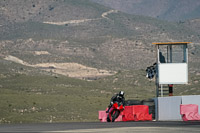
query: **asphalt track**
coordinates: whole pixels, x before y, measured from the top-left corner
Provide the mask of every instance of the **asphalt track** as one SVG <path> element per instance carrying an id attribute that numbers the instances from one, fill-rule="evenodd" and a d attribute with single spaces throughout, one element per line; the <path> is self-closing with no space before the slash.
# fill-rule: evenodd
<path id="1" fill-rule="evenodd" d="M 160 122 L 154 121 L 151 121 L 147 122 L 119 122 L 111 123 L 91 122 L 85 122 L 57 123 L 53 123 L 33 124 L 0 124 L 0 132 L 8 132 L 23 133 L 27 132 L 38 133 L 90 133 L 100 133 L 104 132 L 119 133 L 200 133 L 200 121 L 198 122 L 189 122 L 175 121 L 171 122 L 167 121 L 158 121 Z"/>

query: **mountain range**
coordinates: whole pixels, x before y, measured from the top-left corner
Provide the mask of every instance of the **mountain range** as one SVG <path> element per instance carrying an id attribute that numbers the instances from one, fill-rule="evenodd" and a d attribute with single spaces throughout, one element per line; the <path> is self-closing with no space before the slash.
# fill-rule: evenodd
<path id="1" fill-rule="evenodd" d="M 103 0 L 1 0 L 0 3 L 0 107 L 0 123 L 54 122 L 79 121 L 98 121 L 97 112 L 106 108 L 112 95 L 121 90 L 125 91 L 126 100 L 141 100 L 155 97 L 155 79 L 150 80 L 145 77 L 146 75 L 145 69 L 156 61 L 156 51 L 153 42 L 192 42 L 188 45 L 189 49 L 189 85 L 174 86 L 174 95 L 196 95 L 200 94 L 199 88 L 200 80 L 200 37 L 199 1 L 193 0 L 189 4 L 187 0 Z"/>
<path id="2" fill-rule="evenodd" d="M 117 70 L 124 69 L 143 69 L 155 61 L 155 49 L 151 44 L 152 42 L 175 41 L 190 41 L 196 44 L 200 38 L 199 30 L 197 29 L 199 22 L 194 20 L 185 22 L 169 22 L 148 17 L 127 14 L 117 10 L 102 6 L 87 0 L 60 0 L 56 1 L 38 0 L 7 0 L 0 3 L 2 12 L 0 25 L 1 55 L 12 55 L 31 63 L 52 62 L 74 62 L 98 68 Z M 30 55 L 31 51 L 41 51 L 39 50 L 48 51 L 51 55 L 51 59 L 49 56 L 38 59 Z M 195 48 L 200 46 L 198 45 L 192 46 L 193 51 L 191 53 L 196 58 L 199 54 L 198 49 Z M 119 1 L 115 3 L 124 3 L 126 6 L 126 2 Z M 131 1 L 134 3 L 142 3 L 137 1 Z"/>
<path id="3" fill-rule="evenodd" d="M 187 20 L 200 18 L 200 13 L 199 15 L 200 9 L 200 1 L 198 0 L 152 0 L 114 0 L 116 1 L 110 0 L 91 0 L 93 1 L 120 11 L 131 14 L 138 15 L 147 16 L 160 19 L 162 20 L 173 21 L 183 21 Z"/>

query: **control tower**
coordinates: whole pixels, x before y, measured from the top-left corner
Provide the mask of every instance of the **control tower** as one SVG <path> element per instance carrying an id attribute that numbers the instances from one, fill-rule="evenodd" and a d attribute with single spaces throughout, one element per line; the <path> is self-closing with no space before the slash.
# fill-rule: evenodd
<path id="1" fill-rule="evenodd" d="M 156 84 L 156 95 L 157 97 L 162 96 L 167 93 L 166 91 L 169 91 L 169 97 L 173 95 L 173 85 L 176 84 L 187 84 L 188 82 L 188 48 L 187 44 L 191 43 L 189 42 L 163 42 L 161 43 L 151 43 L 155 45 L 156 45 L 156 59 L 157 65 Z M 167 86 L 168 90 L 163 91 L 163 86 Z"/>

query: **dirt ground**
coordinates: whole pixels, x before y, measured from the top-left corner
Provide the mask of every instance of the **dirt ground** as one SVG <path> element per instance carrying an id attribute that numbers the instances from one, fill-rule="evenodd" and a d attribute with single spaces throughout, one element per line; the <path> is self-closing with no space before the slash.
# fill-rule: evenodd
<path id="1" fill-rule="evenodd" d="M 114 72 L 108 71 L 106 70 L 98 69 L 86 66 L 76 63 L 72 62 L 70 63 L 57 63 L 51 62 L 53 63 L 44 63 L 36 64 L 32 65 L 16 57 L 10 55 L 8 56 L 7 56 L 3 59 L 10 61 L 21 64 L 23 65 L 32 67 L 41 69 L 46 71 L 51 72 L 55 74 L 59 74 L 70 77 L 82 79 L 93 79 L 97 78 L 112 75 L 116 73 Z M 48 52 L 43 51 L 42 53 L 43 53 L 47 54 Z M 36 52 L 38 54 L 42 54 L 37 52 Z"/>

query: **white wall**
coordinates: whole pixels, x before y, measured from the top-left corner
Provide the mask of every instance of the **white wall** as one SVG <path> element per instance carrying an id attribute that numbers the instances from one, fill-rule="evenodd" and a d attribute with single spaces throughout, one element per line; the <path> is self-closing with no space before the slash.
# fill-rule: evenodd
<path id="1" fill-rule="evenodd" d="M 199 107 L 198 112 L 199 110 L 199 115 L 200 113 L 200 95 L 191 95 L 187 96 L 182 96 L 182 104 L 197 104 Z"/>
<path id="2" fill-rule="evenodd" d="M 157 111 L 157 115 L 156 115 L 158 120 L 163 121 L 182 121 L 182 119 L 180 113 L 180 105 L 183 104 L 197 104 L 199 107 L 199 115 L 200 113 L 200 95 L 191 95 L 187 96 L 179 96 L 163 97 L 158 97 L 158 102 L 157 100 L 158 106 L 157 104 L 158 109 Z"/>
<path id="3" fill-rule="evenodd" d="M 159 97 L 158 100 L 158 120 L 164 121 L 165 120 L 180 121 L 182 120 L 180 113 L 180 106 L 182 97 L 180 96 L 175 96 L 171 97 Z"/>
<path id="4" fill-rule="evenodd" d="M 159 84 L 187 84 L 188 82 L 188 68 L 187 63 L 162 63 L 158 65 L 158 66 L 159 71 L 158 72 Z"/>

